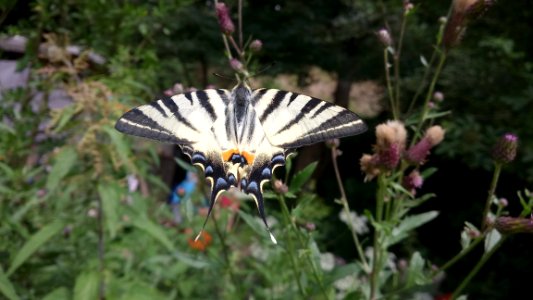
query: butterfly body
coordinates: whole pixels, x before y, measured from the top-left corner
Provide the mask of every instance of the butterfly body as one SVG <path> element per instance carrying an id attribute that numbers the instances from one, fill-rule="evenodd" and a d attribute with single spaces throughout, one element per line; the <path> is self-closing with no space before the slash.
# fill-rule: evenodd
<path id="1" fill-rule="evenodd" d="M 263 185 L 271 179 L 274 169 L 285 164 L 286 154 L 294 148 L 334 138 L 338 138 L 363 133 L 367 127 L 358 116 L 349 110 L 315 98 L 294 93 L 272 89 L 263 89 L 251 90 L 246 83 L 241 82 L 230 91 L 222 89 L 210 89 L 176 95 L 158 100 L 131 110 L 122 116 L 116 123 L 116 129 L 124 133 L 179 145 L 184 153 L 190 157 L 192 163 L 200 167 L 211 185 L 211 193 L 208 217 L 219 195 L 232 187 L 240 188 L 244 193 L 251 195 L 257 205 L 260 216 L 268 229 L 264 211 L 263 196 Z M 273 243 L 275 238 L 270 233 Z"/>

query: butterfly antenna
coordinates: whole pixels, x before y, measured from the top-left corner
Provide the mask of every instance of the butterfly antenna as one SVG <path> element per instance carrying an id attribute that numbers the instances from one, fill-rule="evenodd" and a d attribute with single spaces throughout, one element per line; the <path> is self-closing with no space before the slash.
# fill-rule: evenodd
<path id="1" fill-rule="evenodd" d="M 215 72 L 211 74 L 215 75 L 214 76 L 224 79 L 232 81 L 236 80 L 235 79 L 235 78 L 224 74 L 220 74 Z"/>
<path id="2" fill-rule="evenodd" d="M 255 73 L 249 76 L 250 78 L 261 74 L 263 73 L 272 67 L 277 63 L 275 62 L 273 62 L 271 63 L 263 68 L 264 69 L 261 69 Z"/>

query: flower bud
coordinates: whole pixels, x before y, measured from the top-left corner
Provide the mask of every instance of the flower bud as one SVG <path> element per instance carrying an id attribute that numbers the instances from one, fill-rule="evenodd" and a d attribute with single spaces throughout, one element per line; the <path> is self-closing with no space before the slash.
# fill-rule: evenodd
<path id="1" fill-rule="evenodd" d="M 507 207 L 508 205 L 508 200 L 505 198 L 500 198 L 498 201 L 498 205 L 501 207 Z"/>
<path id="2" fill-rule="evenodd" d="M 495 145 L 493 149 L 492 156 L 495 161 L 499 163 L 503 163 L 503 164 L 511 162 L 515 159 L 518 145 L 518 137 L 511 133 L 507 133 L 500 138 Z"/>
<path id="3" fill-rule="evenodd" d="M 235 29 L 235 27 L 231 19 L 229 14 L 229 10 L 226 5 L 222 2 L 218 2 L 216 5 L 216 12 L 218 21 L 221 29 L 224 34 L 229 35 L 233 33 Z"/>
<path id="4" fill-rule="evenodd" d="M 494 226 L 499 232 L 503 234 L 526 233 L 533 233 L 533 220 L 524 218 L 500 217 L 495 220 Z"/>
<path id="5" fill-rule="evenodd" d="M 379 175 L 380 171 L 380 170 L 377 165 L 377 156 L 375 155 L 363 154 L 363 155 L 360 160 L 361 171 L 365 173 L 366 174 L 365 178 L 365 182 L 371 180 L 378 175 Z"/>
<path id="6" fill-rule="evenodd" d="M 288 192 L 288 186 L 281 181 L 282 180 L 278 180 L 280 179 L 274 181 L 273 186 L 274 191 L 275 191 L 280 194 L 284 194 Z"/>
<path id="7" fill-rule="evenodd" d="M 263 43 L 262 44 L 261 40 L 256 39 L 252 41 L 250 45 L 250 50 L 254 52 L 258 52 L 262 49 Z"/>
<path id="8" fill-rule="evenodd" d="M 444 94 L 442 92 L 438 91 L 433 94 L 433 99 L 437 102 L 442 102 L 444 99 Z"/>
<path id="9" fill-rule="evenodd" d="M 410 191 L 414 194 L 415 190 L 416 189 L 421 188 L 423 184 L 423 179 L 419 171 L 415 170 L 408 174 L 410 175 L 404 177 L 402 184 L 403 187 Z"/>
<path id="10" fill-rule="evenodd" d="M 377 33 L 378 38 L 381 43 L 386 47 L 391 47 L 392 45 L 392 40 L 390 35 L 387 29 L 380 29 Z"/>
<path id="11" fill-rule="evenodd" d="M 239 72 L 243 70 L 243 65 L 238 59 L 232 58 L 230 61 L 230 65 L 234 70 Z"/>

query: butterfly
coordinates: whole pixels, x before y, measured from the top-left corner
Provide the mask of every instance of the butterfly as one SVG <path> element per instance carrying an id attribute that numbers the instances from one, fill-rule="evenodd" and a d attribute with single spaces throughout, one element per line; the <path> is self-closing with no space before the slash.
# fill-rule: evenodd
<path id="1" fill-rule="evenodd" d="M 115 128 L 123 133 L 178 145 L 194 164 L 202 169 L 211 186 L 211 192 L 207 217 L 197 239 L 202 233 L 216 201 L 223 192 L 234 186 L 252 197 L 273 243 L 277 243 L 266 221 L 263 196 L 263 185 L 271 180 L 274 169 L 285 164 L 287 155 L 296 148 L 307 145 L 332 139 L 360 134 L 368 129 L 365 123 L 354 113 L 349 110 L 322 100 L 304 95 L 280 90 L 263 88 L 252 90 L 246 82 L 242 80 L 232 90 L 218 89 L 200 90 L 162 98 L 146 105 L 142 105 L 127 112 L 116 122 Z"/>

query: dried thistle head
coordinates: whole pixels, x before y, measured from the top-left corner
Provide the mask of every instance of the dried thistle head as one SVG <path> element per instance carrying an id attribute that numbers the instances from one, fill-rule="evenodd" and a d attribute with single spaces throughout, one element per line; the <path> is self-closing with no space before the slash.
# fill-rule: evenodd
<path id="1" fill-rule="evenodd" d="M 486 12 L 495 2 L 494 0 L 454 0 L 452 6 L 452 12 L 446 23 L 444 31 L 442 43 L 446 50 L 448 50 L 459 44 L 464 34 L 469 22 L 478 18 Z"/>

